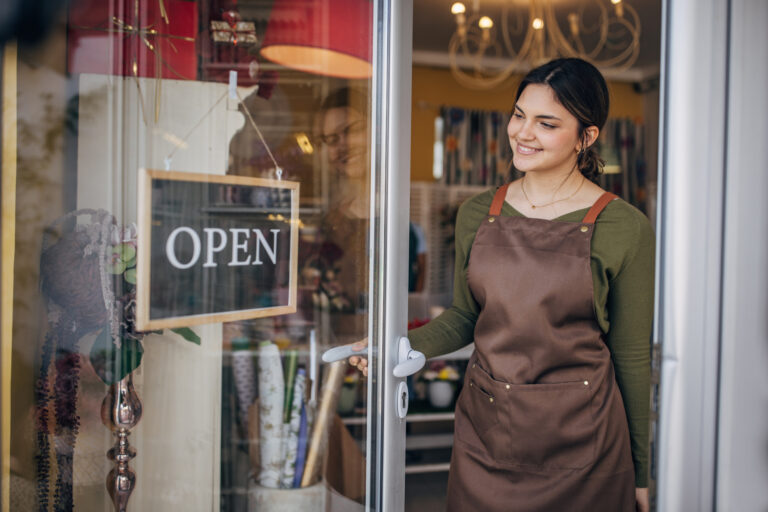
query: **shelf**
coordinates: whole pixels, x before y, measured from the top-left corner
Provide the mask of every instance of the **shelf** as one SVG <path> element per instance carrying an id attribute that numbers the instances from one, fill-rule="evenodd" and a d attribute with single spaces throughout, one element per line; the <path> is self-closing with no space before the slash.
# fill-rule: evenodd
<path id="1" fill-rule="evenodd" d="M 407 422 L 423 422 L 446 421 L 453 421 L 455 416 L 455 412 L 443 412 L 439 413 L 423 413 L 409 414 L 405 417 Z"/>
<path id="2" fill-rule="evenodd" d="M 453 447 L 453 434 L 447 433 L 445 434 L 421 434 L 417 435 L 411 434 L 406 437 L 406 450 L 418 450 L 442 448 Z"/>
<path id="3" fill-rule="evenodd" d="M 449 421 L 453 421 L 455 416 L 454 412 L 441 412 L 437 413 L 424 413 L 408 414 L 406 417 L 406 422 L 426 422 Z M 343 424 L 348 425 L 362 425 L 366 424 L 367 418 L 364 416 L 351 416 L 347 417 L 342 417 Z"/>
<path id="4" fill-rule="evenodd" d="M 251 214 L 278 213 L 291 214 L 291 207 L 261 207 L 246 205 L 234 205 L 228 206 L 215 205 L 199 209 L 202 213 L 216 214 Z M 322 213 L 321 209 L 316 207 L 299 207 L 299 215 L 318 214 Z"/>
<path id="5" fill-rule="evenodd" d="M 405 474 L 409 474 L 432 473 L 449 471 L 450 463 L 446 462 L 444 463 L 425 464 L 411 465 L 405 467 Z"/>

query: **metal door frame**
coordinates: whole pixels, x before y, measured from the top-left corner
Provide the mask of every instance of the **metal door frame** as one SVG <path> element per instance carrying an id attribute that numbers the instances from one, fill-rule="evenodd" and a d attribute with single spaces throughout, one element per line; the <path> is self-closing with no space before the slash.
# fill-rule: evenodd
<path id="1" fill-rule="evenodd" d="M 666 0 L 663 10 L 660 169 L 656 319 L 654 339 L 662 348 L 659 423 L 657 453 L 658 511 L 698 510 L 764 510 L 768 500 L 762 483 L 768 470 L 764 449 L 768 430 L 768 414 L 763 406 L 768 395 L 768 377 L 765 372 L 768 332 L 764 311 L 768 310 L 768 272 L 759 254 L 768 254 L 768 210 L 765 206 L 765 170 L 768 166 L 768 102 L 765 95 L 767 37 L 762 29 L 768 21 L 768 8 L 763 0 Z"/>
<path id="2" fill-rule="evenodd" d="M 405 420 L 398 418 L 395 410 L 396 388 L 402 380 L 392 376 L 398 357 L 397 343 L 399 337 L 407 335 L 407 271 L 410 176 L 410 139 L 413 0 L 380 0 L 374 3 L 374 26 L 372 96 L 373 100 L 371 170 L 372 181 L 370 257 L 370 268 L 379 270 L 371 273 L 370 289 L 376 302 L 369 335 L 379 340 L 379 354 L 371 353 L 370 364 L 375 367 L 369 385 L 367 472 L 367 510 L 399 511 L 404 509 Z"/>
<path id="3" fill-rule="evenodd" d="M 661 363 L 658 444 L 657 504 L 660 511 L 695 510 L 712 510 L 713 504 L 719 360 L 724 198 L 727 77 L 728 3 L 716 0 L 669 0 L 664 3 L 662 22 L 661 104 L 659 210 L 657 230 L 658 248 L 656 318 L 654 341 L 661 344 Z"/>

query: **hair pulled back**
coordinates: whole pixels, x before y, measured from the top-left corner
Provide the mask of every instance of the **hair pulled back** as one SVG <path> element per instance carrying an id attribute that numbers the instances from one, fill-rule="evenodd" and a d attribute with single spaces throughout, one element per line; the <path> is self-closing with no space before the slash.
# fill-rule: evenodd
<path id="1" fill-rule="evenodd" d="M 607 119 L 609 108 L 609 95 L 607 85 L 604 78 L 595 66 L 581 59 L 573 58 L 563 58 L 553 60 L 530 71 L 523 79 L 518 88 L 515 100 L 517 101 L 525 88 L 531 84 L 544 84 L 551 88 L 560 104 L 579 121 L 579 137 L 582 142 L 582 148 L 577 157 L 577 167 L 588 180 L 596 181 L 598 176 L 602 173 L 604 162 L 592 147 L 586 147 L 586 128 L 594 125 L 601 131 Z"/>

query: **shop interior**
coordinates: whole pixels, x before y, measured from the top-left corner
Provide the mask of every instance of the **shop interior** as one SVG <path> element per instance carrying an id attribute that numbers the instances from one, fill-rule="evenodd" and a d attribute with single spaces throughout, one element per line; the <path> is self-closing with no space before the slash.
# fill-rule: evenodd
<path id="1" fill-rule="evenodd" d="M 364 112 L 357 127 L 363 146 L 371 146 L 367 112 L 373 102 L 371 78 L 330 76 L 282 64 L 259 53 L 269 39 L 270 24 L 292 24 L 270 0 L 130 0 L 105 10 L 86 0 L 72 3 L 42 41 L 18 48 L 18 155 L 16 197 L 16 251 L 13 321 L 12 500 L 68 500 L 82 510 L 102 510 L 111 500 L 103 482 L 114 463 L 104 456 L 115 441 L 98 416 L 110 380 L 91 362 L 100 331 L 92 329 L 71 340 L 54 336 L 72 307 L 84 316 L 100 286 L 82 281 L 89 263 L 75 269 L 71 255 L 49 250 L 63 240 L 77 217 L 109 211 L 123 227 L 139 219 L 137 172 L 139 167 L 300 182 L 299 309 L 292 314 L 195 326 L 196 343 L 167 332 L 142 333 L 143 362 L 132 368 L 144 412 L 129 438 L 139 454 L 132 463 L 141 481 L 129 499 L 143 510 L 298 510 L 303 502 L 267 505 L 286 496 L 252 490 L 266 466 L 257 424 L 265 401 L 276 401 L 264 388 L 270 368 L 280 367 L 285 424 L 301 416 L 290 401 L 298 374 L 313 374 L 303 394 L 312 402 L 324 400 L 320 379 L 336 380 L 333 411 L 326 411 L 326 448 L 304 483 L 293 467 L 283 491 L 321 482 L 333 490 L 304 496 L 308 501 L 342 499 L 326 510 L 360 510 L 365 497 L 367 381 L 351 368 L 314 376 L 316 349 L 357 341 L 367 335 L 369 305 L 367 242 L 371 222 L 365 215 L 339 223 L 333 205 L 365 195 L 361 208 L 371 207 L 370 152 L 342 154 L 345 177 L 340 178 L 329 149 L 328 135 L 355 137 L 349 117 L 344 133 L 328 133 L 318 115 L 340 106 L 329 101 L 337 90 L 353 90 L 340 99 Z M 446 0 L 413 1 L 413 51 L 411 106 L 410 194 L 408 327 L 422 326 L 451 304 L 453 222 L 462 200 L 514 178 L 505 128 L 526 61 L 509 73 L 502 54 L 478 64 L 462 53 L 488 35 L 503 41 L 502 17 L 524 20 L 544 5 L 557 6 L 550 20 L 568 27 L 568 12 L 583 13 L 585 41 L 599 36 L 601 9 L 620 9 L 638 33 L 627 68 L 606 72 L 611 95 L 611 116 L 597 143 L 607 166 L 599 184 L 637 207 L 656 223 L 661 0 L 518 2 L 509 14 L 502 0 L 467 0 L 461 13 Z M 408 380 L 410 397 L 406 444 L 405 511 L 443 510 L 452 442 L 453 407 L 472 346 L 433 361 Z M 46 445 L 52 457 L 50 476 L 41 461 L 39 444 L 46 434 L 30 435 L 42 409 L 54 423 L 63 406 L 76 407 L 77 417 L 60 443 L 72 448 L 68 455 L 57 453 L 56 443 Z M 73 374 L 76 384 L 68 402 L 42 404 L 39 374 L 48 371 Z M 232 210 L 275 205 L 270 197 L 240 196 L 233 186 L 219 204 Z M 166 39 L 135 30 L 134 7 L 145 29 L 167 17 L 175 24 Z M 67 344 L 77 363 L 41 359 L 49 342 Z M 515 20 L 508 38 L 518 49 L 527 39 L 525 25 Z M 322 233 L 333 228 L 348 250 L 324 244 Z M 469 46 L 456 43 L 463 22 L 477 38 Z M 492 20 L 496 28 L 475 29 L 481 14 Z M 122 271 L 130 270 L 132 256 L 120 253 Z M 488 80 L 502 71 L 506 77 L 489 89 Z M 45 280 L 60 286 L 59 292 L 37 285 Z M 69 483 L 53 488 L 69 468 Z M 40 484 L 41 465 L 51 483 Z M 478 65 L 491 67 L 472 73 L 466 70 Z M 278 465 L 288 460 L 277 452 Z"/>

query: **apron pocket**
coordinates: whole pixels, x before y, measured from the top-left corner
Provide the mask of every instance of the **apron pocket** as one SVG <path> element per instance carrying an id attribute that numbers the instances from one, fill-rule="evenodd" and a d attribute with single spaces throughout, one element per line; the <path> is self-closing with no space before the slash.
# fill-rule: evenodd
<path id="1" fill-rule="evenodd" d="M 520 385 L 502 384 L 503 394 L 500 388 L 496 398 L 506 439 L 497 446 L 493 456 L 499 461 L 511 464 L 553 469 L 581 469 L 593 463 L 595 456 L 595 422 L 592 412 L 592 390 L 588 381 Z"/>
<path id="2" fill-rule="evenodd" d="M 465 383 L 456 405 L 455 428 L 455 439 L 475 447 L 482 447 L 490 452 L 494 444 L 493 439 L 497 439 L 499 435 L 489 431 L 499 423 L 499 403 L 491 386 L 475 378 L 470 373 L 466 378 Z"/>

